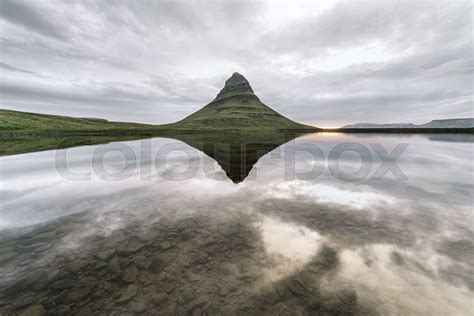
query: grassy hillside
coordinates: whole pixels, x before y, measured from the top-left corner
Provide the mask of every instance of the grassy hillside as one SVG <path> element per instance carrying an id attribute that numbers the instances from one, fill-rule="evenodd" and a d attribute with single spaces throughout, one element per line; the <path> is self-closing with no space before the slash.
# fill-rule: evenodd
<path id="1" fill-rule="evenodd" d="M 249 94 L 241 94 L 221 100 L 215 101 L 189 116 L 173 125 L 183 127 L 191 127 L 206 128 L 211 126 L 217 128 L 252 128 L 256 127 L 261 128 L 294 128 L 298 129 L 315 128 L 300 124 L 295 122 L 285 117 L 263 104 L 256 96 Z"/>
<path id="2" fill-rule="evenodd" d="M 151 125 L 133 123 L 111 122 L 106 120 L 89 118 L 77 118 L 64 116 L 41 114 L 31 113 L 0 109 L 0 130 L 7 131 L 72 131 L 76 130 L 85 131 L 89 130 L 94 131 L 120 129 L 148 129 L 156 127 Z"/>

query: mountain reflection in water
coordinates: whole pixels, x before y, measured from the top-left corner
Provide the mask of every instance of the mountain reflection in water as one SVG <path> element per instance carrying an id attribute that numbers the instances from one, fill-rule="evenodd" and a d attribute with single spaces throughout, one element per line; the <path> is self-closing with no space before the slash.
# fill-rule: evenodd
<path id="1" fill-rule="evenodd" d="M 252 168 L 262 156 L 270 152 L 279 146 L 295 138 L 299 134 L 279 133 L 266 132 L 257 134 L 241 133 L 215 135 L 203 134 L 193 134 L 195 135 L 185 134 L 175 135 L 174 138 L 184 142 L 189 145 L 203 152 L 208 156 L 215 160 L 225 172 L 227 177 L 235 183 L 239 183 L 245 180 Z"/>
<path id="2" fill-rule="evenodd" d="M 0 158 L 2 174 L 0 224 L 0 314 L 36 313 L 65 314 L 145 314 L 149 315 L 280 314 L 443 314 L 468 315 L 472 313 L 473 276 L 472 185 L 472 143 L 449 142 L 449 137 L 432 139 L 424 135 L 403 135 L 309 134 L 296 139 L 282 134 L 246 135 L 175 135 L 176 139 L 162 138 L 122 141 L 132 149 L 141 168 L 122 181 L 109 181 L 93 175 L 90 181 L 73 181 L 62 178 L 55 168 L 55 152 L 46 149 L 66 148 L 71 169 L 75 172 L 91 171 L 91 158 L 98 147 L 111 150 L 103 163 L 111 170 L 123 170 L 124 156 L 112 151 L 120 148 L 116 138 L 4 140 L 4 157 Z M 314 162 L 310 155 L 296 155 L 294 161 L 284 159 L 285 153 L 302 151 L 316 145 L 327 155 L 336 144 L 356 142 L 368 148 L 370 143 L 381 143 L 388 151 L 400 142 L 410 144 L 398 162 L 410 181 L 397 181 L 389 174 L 380 181 L 365 179 L 355 182 L 339 181 L 325 169 L 316 179 L 287 178 L 284 171 L 290 163 L 298 171 L 310 170 Z M 170 144 L 181 151 L 196 154 L 202 165 L 193 176 L 180 181 L 170 180 L 162 170 L 159 148 Z M 185 168 L 189 161 L 171 153 L 167 158 L 172 168 Z M 340 156 L 341 167 L 352 169 L 360 164 L 355 156 Z M 141 178 L 148 166 L 155 164 L 154 157 L 158 157 L 157 170 L 152 169 L 149 177 Z"/>

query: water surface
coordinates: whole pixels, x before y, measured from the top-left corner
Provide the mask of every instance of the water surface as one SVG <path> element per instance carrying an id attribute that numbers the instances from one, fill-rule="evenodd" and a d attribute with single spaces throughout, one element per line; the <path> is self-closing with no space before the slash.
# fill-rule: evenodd
<path id="1" fill-rule="evenodd" d="M 303 136 L 293 135 L 181 135 L 174 137 L 110 142 L 114 139 L 70 140 L 9 140 L 1 158 L 0 263 L 0 315 L 27 312 L 59 314 L 208 314 L 365 314 L 472 314 L 473 276 L 473 158 L 472 135 L 399 135 L 318 133 Z M 388 153 L 398 145 L 407 146 L 396 162 L 402 174 L 388 172 L 380 179 L 375 176 L 382 162 L 373 144 L 381 145 Z M 343 149 L 367 148 L 361 155 Z"/>

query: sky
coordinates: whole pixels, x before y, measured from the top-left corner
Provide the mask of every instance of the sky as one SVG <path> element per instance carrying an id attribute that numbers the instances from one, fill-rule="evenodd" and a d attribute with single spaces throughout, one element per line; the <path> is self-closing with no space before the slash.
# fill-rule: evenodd
<path id="1" fill-rule="evenodd" d="M 82 0 L 78 1 L 2 0 L 0 4 L 0 107 L 22 111 L 160 124 L 180 120 L 210 102 L 223 87 L 225 80 L 235 72 L 243 74 L 249 81 L 254 91 L 265 104 L 294 120 L 321 127 L 333 127 L 362 122 L 385 123 L 424 123 L 434 119 L 473 117 L 473 71 L 474 67 L 473 26 L 473 4 L 470 0 L 390 1 L 254 1 L 238 0 L 222 1 Z"/>

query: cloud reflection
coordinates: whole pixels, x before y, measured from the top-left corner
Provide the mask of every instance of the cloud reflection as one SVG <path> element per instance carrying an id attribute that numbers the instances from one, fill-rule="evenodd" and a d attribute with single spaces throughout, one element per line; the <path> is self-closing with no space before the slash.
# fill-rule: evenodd
<path id="1" fill-rule="evenodd" d="M 34 298 L 44 295 L 55 297 L 59 294 L 57 287 L 73 284 L 89 289 L 93 275 L 92 287 L 96 294 L 85 297 L 84 302 L 100 311 L 108 304 L 117 312 L 130 312 L 142 299 L 150 312 L 158 312 L 149 293 L 165 293 L 167 313 L 185 314 L 197 307 L 217 313 L 271 313 L 299 311 L 303 314 L 352 312 L 356 314 L 438 314 L 470 314 L 473 287 L 472 268 L 472 196 L 464 194 L 473 180 L 468 172 L 470 148 L 462 143 L 429 142 L 426 138 L 414 137 L 409 154 L 401 164 L 411 167 L 406 170 L 412 181 L 408 183 L 385 179 L 376 183 L 365 181 L 354 183 L 339 182 L 325 175 L 313 181 L 285 180 L 280 177 L 284 162 L 269 155 L 262 156 L 251 172 L 259 172 L 256 178 L 236 184 L 229 179 L 219 180 L 209 178 L 201 167 L 193 178 L 182 181 L 170 181 L 155 171 L 147 181 L 141 181 L 139 170 L 125 181 L 105 181 L 94 176 L 91 182 L 74 182 L 58 178 L 54 168 L 53 155 L 47 152 L 13 157 L 2 157 L 3 193 L 9 195 L 9 200 L 2 204 L 0 238 L 0 302 L 20 302 L 24 293 Z M 85 167 L 94 147 L 72 149 L 70 153 L 78 170 Z M 139 285 L 135 299 L 125 303 L 116 303 L 130 283 Z M 450 161 L 450 168 L 434 173 L 432 167 L 442 161 L 446 155 L 458 158 Z M 33 278 L 33 270 L 49 283 L 24 288 Z M 313 138 L 326 152 L 332 145 L 333 140 Z M 154 138 L 151 148 L 174 141 Z M 6 193 L 7 183 L 23 194 Z M 0 312 L 14 310 L 11 303 L 0 307 Z M 70 304 L 71 312 L 79 312 L 82 306 Z M 139 149 L 140 141 L 129 143 L 135 151 Z M 400 139 L 387 137 L 385 143 L 392 144 Z M 180 165 L 182 158 L 177 155 L 172 162 Z M 202 157 L 206 164 L 212 162 L 209 157 Z M 76 288 L 67 288 L 66 293 L 75 292 Z M 423 163 L 413 157 L 424 157 Z"/>

